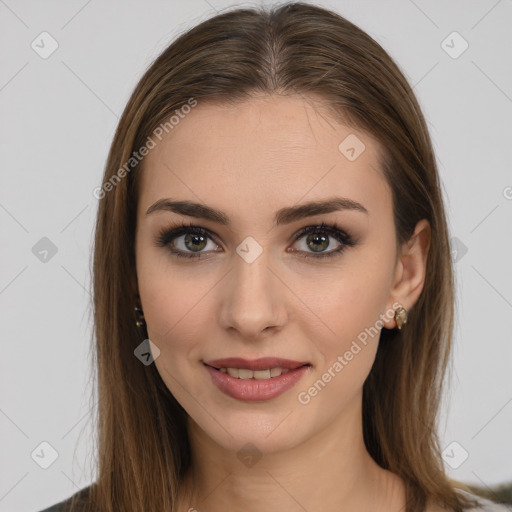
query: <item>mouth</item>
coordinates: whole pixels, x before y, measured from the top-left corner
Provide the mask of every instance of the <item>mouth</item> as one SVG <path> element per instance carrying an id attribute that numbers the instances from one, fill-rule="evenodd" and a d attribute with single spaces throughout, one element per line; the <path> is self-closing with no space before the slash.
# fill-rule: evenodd
<path id="1" fill-rule="evenodd" d="M 263 380 L 278 377 L 303 366 L 312 366 L 307 362 L 302 362 L 278 358 L 265 357 L 264 358 L 249 360 L 241 358 L 227 358 L 203 362 L 203 364 L 230 376 L 236 378 L 245 380 L 250 379 Z"/>
<path id="2" fill-rule="evenodd" d="M 309 371 L 311 364 L 307 362 L 302 362 L 276 358 L 264 358 L 253 360 L 238 358 L 228 358 L 203 362 L 203 364 L 208 371 L 215 385 L 224 393 L 233 398 L 246 401 L 263 401 L 276 397 L 292 387 Z"/>

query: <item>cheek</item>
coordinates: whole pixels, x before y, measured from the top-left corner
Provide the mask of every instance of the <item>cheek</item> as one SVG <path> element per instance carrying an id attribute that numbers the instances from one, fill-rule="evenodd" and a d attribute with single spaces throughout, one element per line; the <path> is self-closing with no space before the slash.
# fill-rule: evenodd
<path id="1" fill-rule="evenodd" d="M 327 336 L 310 338 L 317 340 L 320 350 L 324 356 L 319 368 L 320 372 L 329 371 L 338 375 L 343 375 L 340 380 L 348 379 L 352 382 L 362 384 L 373 363 L 377 349 L 382 325 L 378 322 L 379 316 L 382 312 L 378 301 L 366 291 L 359 289 L 357 285 L 352 288 L 348 286 L 339 291 L 338 299 L 335 307 L 322 310 L 319 314 L 329 328 Z"/>
<path id="2" fill-rule="evenodd" d="M 210 286 L 206 283 L 188 279 L 174 272 L 160 268 L 158 272 L 142 273 L 139 287 L 147 326 L 148 337 L 160 350 L 159 357 L 155 359 L 155 365 L 166 386 L 181 404 L 187 404 L 190 400 L 189 390 L 193 383 L 190 379 L 196 369 L 197 362 L 201 357 L 200 349 L 203 344 L 205 336 L 204 321 L 209 320 L 208 316 L 206 295 Z"/>
<path id="3" fill-rule="evenodd" d="M 193 357 L 199 353 L 197 347 L 204 342 L 205 334 L 205 325 L 213 326 L 214 316 L 210 300 L 218 279 L 213 273 L 202 272 L 200 276 L 194 270 L 185 272 L 176 266 L 172 267 L 163 259 L 159 259 L 150 265 L 141 264 L 138 272 L 139 288 L 149 338 L 159 347 L 162 355 L 183 353 L 188 357 Z M 176 359 L 169 357 L 171 362 Z"/>
<path id="4" fill-rule="evenodd" d="M 363 385 L 370 372 L 376 356 L 382 325 L 380 315 L 385 313 L 383 309 L 386 301 L 386 279 L 374 274 L 374 279 L 366 278 L 363 282 L 356 276 L 342 279 L 336 287 L 331 287 L 332 292 L 328 301 L 315 303 L 322 305 L 314 308 L 315 312 L 327 328 L 314 321 L 302 323 L 302 330 L 309 339 L 313 340 L 317 350 L 322 355 L 318 359 L 314 374 L 298 390 L 297 399 L 300 404 L 307 405 L 302 412 L 308 417 L 334 417 L 349 406 L 361 394 Z M 312 327 L 315 322 L 319 328 L 316 332 Z"/>
<path id="5" fill-rule="evenodd" d="M 325 358 L 321 363 L 321 370 L 330 369 L 341 355 L 349 364 L 342 371 L 347 377 L 354 372 L 354 377 L 359 373 L 367 375 L 373 363 L 383 322 L 383 316 L 391 313 L 386 310 L 390 289 L 390 278 L 392 267 L 392 255 L 383 251 L 377 260 L 370 251 L 360 253 L 346 269 L 339 269 L 336 277 L 332 273 L 315 280 L 315 287 L 308 286 L 306 280 L 302 281 L 304 289 L 297 293 L 305 293 L 309 290 L 306 301 L 315 315 L 308 315 L 309 321 L 304 320 L 302 328 L 315 343 Z"/>
<path id="6" fill-rule="evenodd" d="M 315 273 L 314 277 L 305 276 L 296 280 L 297 286 L 293 289 L 327 325 L 332 327 L 336 333 L 340 328 L 340 333 L 349 331 L 354 334 L 353 329 L 358 327 L 363 328 L 373 324 L 380 314 L 384 312 L 390 291 L 392 262 L 384 253 L 378 260 L 360 251 L 350 262 L 343 266 L 325 273 Z"/>
<path id="7" fill-rule="evenodd" d="M 169 257 L 161 247 L 157 249 L 151 246 L 151 241 L 148 234 L 144 233 L 139 241 L 141 246 L 137 246 L 136 259 L 137 276 L 139 292 L 150 339 L 156 343 L 162 351 L 165 347 L 160 347 L 161 342 L 173 331 L 174 326 L 178 324 L 180 319 L 185 317 L 190 298 L 188 297 L 190 288 L 183 281 L 182 275 L 172 269 L 169 265 Z"/>

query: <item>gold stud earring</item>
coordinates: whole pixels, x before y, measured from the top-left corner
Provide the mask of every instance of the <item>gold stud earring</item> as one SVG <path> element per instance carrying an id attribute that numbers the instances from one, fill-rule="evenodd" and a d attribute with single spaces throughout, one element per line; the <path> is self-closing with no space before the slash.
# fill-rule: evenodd
<path id="1" fill-rule="evenodd" d="M 138 317 L 138 319 L 136 322 L 137 327 L 145 327 L 146 325 L 145 318 L 144 320 L 144 315 L 140 306 L 136 305 L 134 309 Z"/>
<path id="2" fill-rule="evenodd" d="M 398 330 L 401 330 L 403 326 L 407 323 L 407 310 L 403 307 L 399 307 L 399 308 L 395 310 L 395 319 L 397 326 Z"/>

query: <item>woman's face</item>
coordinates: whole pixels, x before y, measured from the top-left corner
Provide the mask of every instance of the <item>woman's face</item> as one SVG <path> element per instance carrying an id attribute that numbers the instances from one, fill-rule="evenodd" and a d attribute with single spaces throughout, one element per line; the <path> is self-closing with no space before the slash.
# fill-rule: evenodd
<path id="1" fill-rule="evenodd" d="M 164 382 L 192 419 L 190 426 L 202 437 L 230 450 L 239 450 L 250 441 L 263 454 L 294 447 L 328 428 L 358 424 L 363 384 L 374 361 L 381 327 L 394 328 L 393 311 L 398 300 L 408 308 L 394 287 L 400 268 L 396 255 L 391 191 L 378 167 L 378 145 L 369 135 L 337 123 L 300 96 L 286 97 L 275 96 L 248 100 L 235 106 L 199 102 L 150 152 L 145 160 L 137 212 L 136 253 L 138 286 L 149 338 L 161 350 L 154 362 Z M 165 232 L 184 223 L 204 228 L 203 234 L 184 231 L 170 235 Z M 197 203 L 204 207 L 177 208 L 161 201 Z M 288 361 L 261 361 L 256 373 L 247 370 L 259 358 L 280 358 Z M 333 201 L 329 207 L 303 205 Z M 313 229 L 323 223 L 340 228 Z M 227 358 L 241 358 L 248 361 L 216 361 Z"/>

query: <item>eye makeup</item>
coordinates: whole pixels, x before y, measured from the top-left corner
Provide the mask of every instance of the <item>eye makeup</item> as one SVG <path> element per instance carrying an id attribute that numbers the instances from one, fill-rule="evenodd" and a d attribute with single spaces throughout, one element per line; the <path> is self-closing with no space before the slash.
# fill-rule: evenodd
<path id="1" fill-rule="evenodd" d="M 335 249 L 325 252 L 311 252 L 294 249 L 292 252 L 300 257 L 317 259 L 328 258 L 339 256 L 349 247 L 354 247 L 356 243 L 351 235 L 334 222 L 307 226 L 294 235 L 294 243 L 307 235 L 306 243 L 309 241 L 320 241 L 321 244 L 330 238 L 334 238 L 340 245 Z M 166 248 L 172 256 L 181 257 L 192 259 L 201 259 L 211 252 L 217 252 L 219 251 L 196 252 L 192 251 L 188 252 L 181 249 L 177 249 L 173 241 L 180 236 L 188 236 L 187 241 L 199 241 L 199 243 L 209 239 L 216 243 L 217 236 L 212 233 L 207 229 L 189 222 L 184 222 L 179 224 L 175 224 L 165 227 L 160 230 L 155 238 L 155 246 Z"/>

